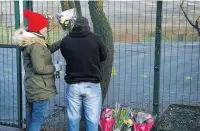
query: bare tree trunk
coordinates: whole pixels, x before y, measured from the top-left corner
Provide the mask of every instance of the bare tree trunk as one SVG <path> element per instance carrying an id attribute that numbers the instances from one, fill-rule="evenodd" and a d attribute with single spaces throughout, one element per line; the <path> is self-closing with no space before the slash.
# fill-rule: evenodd
<path id="1" fill-rule="evenodd" d="M 108 52 L 107 59 L 106 61 L 102 63 L 102 80 L 101 84 L 102 90 L 102 95 L 103 99 L 102 100 L 104 101 L 108 90 L 109 84 L 111 77 L 112 67 L 114 50 L 113 39 L 112 30 L 110 25 L 103 10 L 103 0 L 99 0 L 95 1 L 89 1 L 89 7 L 91 19 L 93 23 L 94 31 L 94 32 L 98 34 L 103 38 L 105 46 L 107 47 Z"/>
<path id="2" fill-rule="evenodd" d="M 63 11 L 70 9 L 75 8 L 75 4 L 73 0 L 62 0 L 60 1 L 62 10 Z"/>
<path id="3" fill-rule="evenodd" d="M 60 0 L 62 11 L 64 11 L 70 9 L 69 6 L 68 0 L 62 0 L 61 2 Z"/>
<path id="4" fill-rule="evenodd" d="M 81 5 L 79 0 L 76 0 L 74 1 L 77 13 L 78 18 L 79 17 L 82 16 Z"/>
<path id="5" fill-rule="evenodd" d="M 79 16 L 77 17 L 82 16 L 82 14 L 80 2 L 79 0 L 74 0 L 76 1 L 70 0 L 63 0 L 61 1 L 60 1 L 62 9 L 62 11 L 68 10 L 69 9 L 76 8 L 77 16 Z"/>
<path id="6" fill-rule="evenodd" d="M 69 9 L 74 8 L 75 8 L 75 4 L 73 0 L 69 0 L 68 2 L 69 6 Z"/>

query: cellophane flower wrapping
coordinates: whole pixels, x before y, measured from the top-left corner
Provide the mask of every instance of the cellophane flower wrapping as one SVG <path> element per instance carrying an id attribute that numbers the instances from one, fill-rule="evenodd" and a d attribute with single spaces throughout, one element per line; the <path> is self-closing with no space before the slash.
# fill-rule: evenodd
<path id="1" fill-rule="evenodd" d="M 102 109 L 102 110 L 100 118 L 100 121 L 99 126 L 100 124 L 101 131 L 112 131 L 115 121 L 113 117 L 113 109 L 111 108 L 106 108 Z"/>
<path id="2" fill-rule="evenodd" d="M 139 113 L 134 113 L 133 122 L 134 131 L 150 131 L 152 127 L 154 124 L 156 116 L 154 117 L 150 114 L 142 112 L 137 112 Z"/>

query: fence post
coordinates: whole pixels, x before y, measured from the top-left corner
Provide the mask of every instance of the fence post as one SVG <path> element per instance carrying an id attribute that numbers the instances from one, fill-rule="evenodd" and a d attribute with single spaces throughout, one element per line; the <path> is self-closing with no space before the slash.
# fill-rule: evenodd
<path id="1" fill-rule="evenodd" d="M 26 1 L 27 0 L 23 1 L 23 10 L 30 9 L 28 10 L 33 10 L 33 1 L 32 0 Z M 24 27 L 28 26 L 27 25 L 27 21 L 24 19 L 23 18 L 24 23 Z"/>
<path id="2" fill-rule="evenodd" d="M 23 113 L 22 108 L 22 71 L 21 67 L 22 69 L 21 60 L 21 52 L 19 47 L 17 47 L 16 50 L 16 55 L 17 61 L 16 59 L 17 64 L 16 62 L 17 66 L 17 99 L 18 103 L 17 101 L 18 105 L 18 124 L 19 128 L 22 128 L 23 126 L 23 118 L 22 113 L 23 115 L 22 111 Z M 20 27 L 20 15 L 19 0 L 15 0 L 14 2 L 15 16 L 15 29 L 21 28 Z"/>
<path id="3" fill-rule="evenodd" d="M 15 0 L 14 2 L 15 16 L 15 29 L 18 29 L 20 26 L 20 13 L 19 4 L 19 0 Z"/>
<path id="4" fill-rule="evenodd" d="M 19 118 L 18 123 L 19 127 L 22 128 L 23 126 L 23 120 L 22 113 L 23 115 L 22 110 L 22 71 L 21 56 L 21 52 L 20 47 L 17 47 L 16 50 L 16 55 L 17 61 L 16 59 L 17 65 L 17 90 L 18 100 L 17 98 L 18 104 L 18 120 Z"/>
<path id="5" fill-rule="evenodd" d="M 155 34 L 156 32 L 155 45 L 155 51 L 154 68 L 154 81 L 153 98 L 153 114 L 156 115 L 157 115 L 157 121 L 159 117 L 159 95 L 160 79 L 160 63 L 161 55 L 160 57 L 161 53 L 161 41 L 162 25 L 162 1 L 157 1 L 157 5 L 156 18 L 156 30 Z M 156 126 L 154 126 L 153 130 L 155 131 L 157 130 Z"/>

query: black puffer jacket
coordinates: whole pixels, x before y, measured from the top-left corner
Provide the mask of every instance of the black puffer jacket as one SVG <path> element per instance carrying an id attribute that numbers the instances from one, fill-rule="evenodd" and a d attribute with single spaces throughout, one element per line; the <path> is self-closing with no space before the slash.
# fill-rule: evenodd
<path id="1" fill-rule="evenodd" d="M 83 17 L 81 17 L 77 19 L 73 28 L 69 35 L 64 38 L 61 47 L 61 52 L 66 62 L 66 74 L 65 78 L 66 82 L 70 84 L 84 82 L 89 82 L 98 83 L 101 81 L 100 64 L 101 62 L 106 60 L 107 54 L 107 50 L 106 50 L 103 42 L 100 36 L 91 32 L 89 26 L 88 20 Z"/>

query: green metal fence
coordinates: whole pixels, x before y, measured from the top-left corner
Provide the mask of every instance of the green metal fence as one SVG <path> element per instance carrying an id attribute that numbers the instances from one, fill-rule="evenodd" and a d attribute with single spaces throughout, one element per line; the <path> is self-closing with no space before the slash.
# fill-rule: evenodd
<path id="1" fill-rule="evenodd" d="M 114 44 L 114 59 L 112 71 L 112 76 L 103 106 L 105 107 L 109 106 L 114 107 L 116 102 L 123 104 L 129 105 L 134 108 L 145 110 L 161 116 L 171 104 L 196 106 L 200 106 L 199 89 L 199 64 L 200 52 L 199 37 L 196 31 L 187 21 L 180 7 L 180 1 L 152 1 L 146 0 L 144 1 L 105 1 L 103 2 L 105 14 L 112 28 Z M 57 89 L 59 94 L 54 98 L 50 100 L 48 107 L 48 116 L 43 126 L 45 129 L 63 129 L 66 127 L 65 108 L 65 94 L 64 69 L 61 73 L 61 78 L 56 80 Z M 11 35 L 14 31 L 15 24 L 19 24 L 19 12 L 16 5 L 15 11 L 16 15 L 8 14 L 6 19 L 4 13 L 0 18 L 1 24 L 0 35 L 0 43 L 11 43 Z M 36 12 L 43 13 L 50 12 L 54 17 L 57 12 L 62 12 L 61 3 L 58 1 L 34 1 L 31 3 L 24 1 L 24 8 L 29 8 Z M 49 27 L 51 30 L 48 35 L 48 42 L 51 43 L 60 39 L 63 37 L 63 33 L 58 24 L 55 18 L 50 20 Z M 195 21 L 198 17 L 200 8 L 197 1 L 186 1 L 183 6 L 191 21 Z M 90 15 L 88 1 L 80 1 L 82 13 L 82 15 L 89 19 L 91 30 L 93 30 L 92 21 Z M 54 62 L 58 60 L 62 62 L 64 67 L 64 60 L 59 51 L 53 54 L 53 58 Z M 1 2 L 0 6 L 3 7 L 7 6 L 6 11 L 13 7 L 13 2 Z M 4 20 L 14 20 L 14 15 L 16 22 L 10 27 L 4 25 L 9 23 Z M 15 57 L 9 57 L 4 54 L 8 51 L 1 52 L 4 59 L 18 59 Z M 7 84 L 1 82 L 1 92 L 4 92 L 3 87 Z M 0 62 L 2 65 L 6 66 L 7 64 Z M 3 80 L 5 76 L 1 75 Z M 13 69 L 9 72 L 13 73 Z M 23 100 L 23 108 L 25 104 Z M 4 102 L 2 106 L 6 106 Z"/>
<path id="2" fill-rule="evenodd" d="M 1 54 L 0 63 L 0 77 L 1 75 L 0 84 L 0 125 L 12 126 L 15 127 L 22 128 L 22 112 L 22 78 L 21 67 L 22 69 L 21 62 L 21 50 L 15 45 L 6 45 L 0 44 L 0 50 Z"/>
<path id="3" fill-rule="evenodd" d="M 0 50 L 1 54 L 0 61 L 0 111 L 0 125 L 4 125 L 14 127 L 22 128 L 23 121 L 22 118 L 23 113 L 22 110 L 22 73 L 21 56 L 21 52 L 18 46 L 16 45 L 10 45 L 12 42 L 12 35 L 15 30 L 15 28 L 19 28 L 20 24 L 19 17 L 19 5 L 17 1 L 0 1 L 0 32 Z"/>

